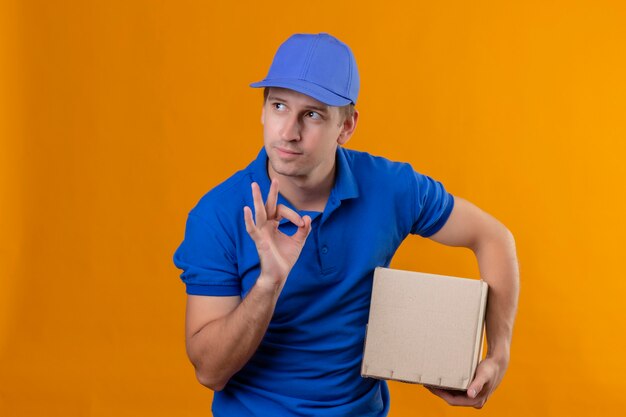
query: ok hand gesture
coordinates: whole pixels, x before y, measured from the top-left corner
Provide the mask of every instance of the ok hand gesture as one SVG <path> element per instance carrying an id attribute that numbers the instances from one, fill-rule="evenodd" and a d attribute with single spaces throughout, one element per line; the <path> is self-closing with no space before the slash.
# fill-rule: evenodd
<path id="1" fill-rule="evenodd" d="M 311 228 L 311 218 L 307 216 L 300 217 L 295 211 L 283 205 L 277 205 L 278 191 L 278 181 L 273 179 L 266 203 L 263 204 L 260 188 L 256 182 L 251 184 L 255 213 L 255 220 L 253 221 L 251 210 L 248 206 L 244 207 L 244 215 L 246 230 L 255 243 L 261 263 L 261 274 L 256 283 L 280 291 L 283 287 L 289 273 L 299 257 Z M 286 235 L 278 230 L 279 223 L 282 218 L 286 218 L 298 227 L 297 232 L 291 236 Z"/>

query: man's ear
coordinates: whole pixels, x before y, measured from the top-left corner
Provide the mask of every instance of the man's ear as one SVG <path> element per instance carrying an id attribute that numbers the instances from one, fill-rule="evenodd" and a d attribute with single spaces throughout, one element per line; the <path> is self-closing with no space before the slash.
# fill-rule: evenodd
<path id="1" fill-rule="evenodd" d="M 261 120 L 261 124 L 264 125 L 265 113 L 265 106 L 263 106 L 262 109 Z"/>
<path id="2" fill-rule="evenodd" d="M 359 113 L 355 108 L 352 116 L 345 119 L 342 125 L 342 128 L 337 141 L 339 145 L 343 145 L 348 142 L 355 130 L 357 125 Z"/>

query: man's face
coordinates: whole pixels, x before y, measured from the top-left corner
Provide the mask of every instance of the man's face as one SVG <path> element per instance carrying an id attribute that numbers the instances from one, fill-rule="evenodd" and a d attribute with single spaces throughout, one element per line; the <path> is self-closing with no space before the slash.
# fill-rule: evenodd
<path id="1" fill-rule="evenodd" d="M 331 173 L 334 167 L 336 147 L 347 142 L 354 128 L 354 120 L 344 121 L 338 107 L 328 106 L 306 95 L 285 88 L 271 88 L 263 107 L 262 120 L 264 127 L 264 143 L 270 165 L 269 170 L 282 176 L 290 177 L 314 185 Z"/>

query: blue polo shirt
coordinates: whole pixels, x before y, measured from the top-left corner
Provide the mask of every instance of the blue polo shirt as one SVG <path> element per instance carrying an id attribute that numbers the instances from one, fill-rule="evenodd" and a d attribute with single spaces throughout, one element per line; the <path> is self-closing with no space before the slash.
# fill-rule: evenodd
<path id="1" fill-rule="evenodd" d="M 323 212 L 298 211 L 300 215 L 309 214 L 312 219 L 312 229 L 299 258 L 292 270 L 280 295 L 269 327 L 257 351 L 241 371 L 234 375 L 223 390 L 215 393 L 212 410 L 215 417 L 230 416 L 386 416 L 389 408 L 389 393 L 385 382 L 359 376 L 371 295 L 373 272 L 377 266 L 388 266 L 396 250 L 408 233 L 427 237 L 438 231 L 448 219 L 454 200 L 439 182 L 414 171 L 411 166 L 340 147 L 336 155 L 337 166 L 335 183 Z M 245 230 L 243 206 L 253 207 L 250 184 L 257 181 L 265 200 L 270 186 L 267 170 L 267 154 L 263 148 L 250 165 L 207 193 L 189 213 L 184 240 L 174 255 L 174 262 L 183 272 L 181 276 L 188 294 L 214 296 L 246 296 L 260 274 L 260 263 L 254 243 Z M 284 218 L 278 228 L 286 234 L 294 234 L 297 227 Z M 296 210 L 280 194 L 278 202 Z"/>

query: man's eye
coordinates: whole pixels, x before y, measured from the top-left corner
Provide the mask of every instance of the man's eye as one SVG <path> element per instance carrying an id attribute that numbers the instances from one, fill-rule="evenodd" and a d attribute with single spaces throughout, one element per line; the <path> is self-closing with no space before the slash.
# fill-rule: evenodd
<path id="1" fill-rule="evenodd" d="M 286 106 L 282 103 L 274 103 L 273 105 L 275 109 L 279 110 L 283 110 L 285 107 Z"/>
<path id="2" fill-rule="evenodd" d="M 310 111 L 307 113 L 307 117 L 314 119 L 321 119 L 321 115 L 318 113 L 314 111 Z"/>

